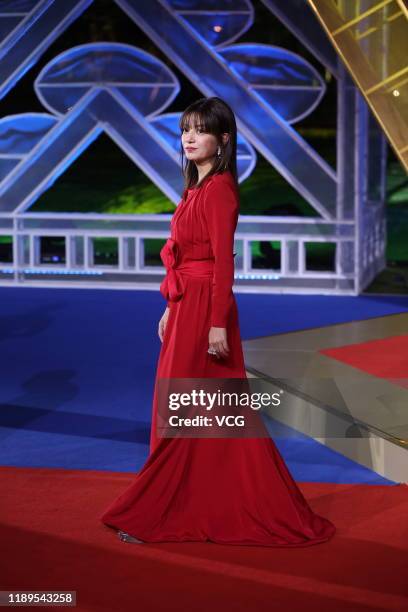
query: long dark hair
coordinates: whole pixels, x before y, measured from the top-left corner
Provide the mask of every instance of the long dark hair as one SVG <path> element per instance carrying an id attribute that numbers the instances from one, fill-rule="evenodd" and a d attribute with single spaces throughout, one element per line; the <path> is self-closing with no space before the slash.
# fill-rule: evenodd
<path id="1" fill-rule="evenodd" d="M 186 108 L 181 117 L 179 123 L 180 130 L 189 128 L 190 120 L 194 121 L 194 125 L 201 125 L 205 132 L 213 134 L 217 139 L 221 152 L 220 156 L 216 155 L 212 168 L 207 174 L 203 180 L 205 180 L 211 175 L 229 170 L 234 178 L 238 187 L 237 163 L 236 159 L 237 155 L 237 130 L 235 117 L 233 112 L 229 105 L 218 97 L 209 97 L 207 98 L 200 98 Z M 186 190 L 198 184 L 198 171 L 194 161 L 186 159 L 184 153 L 183 147 L 181 143 L 181 156 L 182 168 Z M 226 144 L 222 143 L 222 133 L 229 133 L 229 138 Z"/>

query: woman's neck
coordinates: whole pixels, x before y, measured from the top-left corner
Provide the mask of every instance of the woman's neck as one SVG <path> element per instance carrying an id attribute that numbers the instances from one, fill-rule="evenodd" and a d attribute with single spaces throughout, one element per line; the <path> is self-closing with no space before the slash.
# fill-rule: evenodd
<path id="1" fill-rule="evenodd" d="M 197 183 L 200 183 L 210 171 L 213 165 L 214 159 L 212 158 L 208 160 L 207 160 L 201 164 L 196 164 L 196 166 L 198 174 L 198 179 Z"/>

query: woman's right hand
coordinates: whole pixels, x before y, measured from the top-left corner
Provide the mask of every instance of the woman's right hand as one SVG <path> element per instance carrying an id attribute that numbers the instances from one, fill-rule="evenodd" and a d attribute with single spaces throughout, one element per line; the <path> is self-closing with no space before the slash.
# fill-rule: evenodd
<path id="1" fill-rule="evenodd" d="M 158 334 L 161 341 L 162 343 L 163 341 L 164 335 L 170 310 L 168 306 L 159 322 L 158 329 Z"/>

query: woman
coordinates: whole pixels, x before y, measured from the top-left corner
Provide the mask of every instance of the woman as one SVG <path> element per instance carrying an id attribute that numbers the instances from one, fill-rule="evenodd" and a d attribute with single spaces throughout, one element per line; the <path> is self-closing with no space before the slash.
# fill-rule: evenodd
<path id="1" fill-rule="evenodd" d="M 228 105 L 217 97 L 200 99 L 186 109 L 180 120 L 183 171 L 185 178 L 185 191 L 171 221 L 171 235 L 160 253 L 167 272 L 160 289 L 168 304 L 159 324 L 158 333 L 162 342 L 155 383 L 149 457 L 131 485 L 110 505 L 100 519 L 107 525 L 117 529 L 120 539 L 126 542 L 155 542 L 208 541 L 225 544 L 249 544 L 267 546 L 305 546 L 326 541 L 335 533 L 335 526 L 328 520 L 313 513 L 289 472 L 272 438 L 218 438 L 162 437 L 157 434 L 158 410 L 158 380 L 180 378 L 246 378 L 236 302 L 232 290 L 234 279 L 233 245 L 239 210 L 239 199 L 236 164 L 237 132 L 234 114 Z"/>

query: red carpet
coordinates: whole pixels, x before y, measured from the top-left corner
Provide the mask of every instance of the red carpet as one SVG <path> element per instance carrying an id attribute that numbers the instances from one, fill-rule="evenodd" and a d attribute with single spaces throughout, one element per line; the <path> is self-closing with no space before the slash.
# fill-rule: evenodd
<path id="1" fill-rule="evenodd" d="M 375 376 L 388 379 L 389 381 L 404 387 L 408 387 L 408 335 L 398 335 L 357 344 L 351 344 L 340 347 L 321 349 L 319 352 Z"/>
<path id="2" fill-rule="evenodd" d="M 133 479 L 133 475 L 107 472 L 40 468 L 18 468 L 0 467 L 0 540 L 2 544 L 0 567 L 1 590 L 77 590 L 77 610 L 114 611 L 138 610 L 139 612 L 169 610 L 226 611 L 309 611 L 322 607 L 331 611 L 408 610 L 407 554 L 408 550 L 408 486 L 403 484 L 393 486 L 299 483 L 300 488 L 315 511 L 333 520 L 338 531 L 330 542 L 306 548 L 291 549 L 187 543 L 173 544 L 126 544 L 118 540 L 115 532 L 99 522 L 98 517 L 103 510 Z"/>

